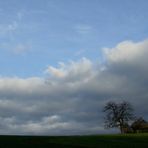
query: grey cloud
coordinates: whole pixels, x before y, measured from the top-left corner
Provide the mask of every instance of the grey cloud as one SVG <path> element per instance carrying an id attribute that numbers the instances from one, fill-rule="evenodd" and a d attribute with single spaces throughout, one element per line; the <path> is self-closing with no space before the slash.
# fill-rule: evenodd
<path id="1" fill-rule="evenodd" d="M 15 78 L 8 78 L 0 77 L 0 118 L 1 126 L 0 130 L 1 134 L 42 134 L 57 135 L 82 134 L 103 133 L 108 132 L 103 127 L 103 116 L 102 109 L 105 103 L 110 100 L 117 100 L 115 101 L 128 100 L 133 104 L 136 110 L 137 116 L 144 116 L 144 118 L 148 120 L 147 111 L 148 99 L 147 101 L 148 94 L 147 92 L 148 86 L 147 55 L 148 41 L 146 40 L 138 43 L 130 42 L 124 42 L 111 49 L 105 49 L 106 64 L 100 65 L 98 66 L 88 59 L 84 58 L 76 62 L 71 62 L 67 64 L 61 63 L 59 67 L 55 67 L 49 66 L 46 71 L 48 78 L 46 79 L 36 77 L 27 79 Z M 113 133 L 113 130 L 109 131 Z"/>

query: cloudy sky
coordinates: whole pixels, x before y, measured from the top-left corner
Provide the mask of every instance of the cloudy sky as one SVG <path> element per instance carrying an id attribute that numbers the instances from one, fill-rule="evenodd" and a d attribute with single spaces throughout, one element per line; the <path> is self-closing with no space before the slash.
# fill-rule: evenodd
<path id="1" fill-rule="evenodd" d="M 54 135 L 93 134 L 115 132 L 111 130 L 104 129 L 102 107 L 110 100 L 114 100 L 118 101 L 127 100 L 135 107 L 135 114 L 139 117 L 143 117 L 148 120 L 148 48 L 148 1 L 146 0 L 65 0 L 4 0 L 0 0 L 0 134 Z"/>

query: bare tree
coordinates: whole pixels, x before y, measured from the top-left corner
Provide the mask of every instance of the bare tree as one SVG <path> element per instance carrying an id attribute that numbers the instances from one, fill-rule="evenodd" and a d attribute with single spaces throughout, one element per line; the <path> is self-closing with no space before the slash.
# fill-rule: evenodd
<path id="1" fill-rule="evenodd" d="M 118 127 L 120 129 L 121 133 L 124 133 L 124 126 L 125 128 L 128 124 L 128 121 L 132 120 L 134 117 L 133 112 L 133 108 L 131 104 L 125 101 L 124 101 L 120 103 L 112 102 L 108 102 L 105 106 L 103 110 L 106 114 L 105 119 L 105 127 L 108 128 Z"/>

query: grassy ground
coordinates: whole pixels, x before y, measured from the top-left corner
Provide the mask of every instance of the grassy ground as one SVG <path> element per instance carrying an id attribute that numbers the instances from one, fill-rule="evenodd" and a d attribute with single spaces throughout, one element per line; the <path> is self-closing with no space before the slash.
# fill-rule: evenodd
<path id="1" fill-rule="evenodd" d="M 148 134 L 127 134 L 125 135 L 109 135 L 89 136 L 58 136 L 60 137 L 37 136 L 0 136 L 0 148 L 45 148 L 148 148 Z"/>

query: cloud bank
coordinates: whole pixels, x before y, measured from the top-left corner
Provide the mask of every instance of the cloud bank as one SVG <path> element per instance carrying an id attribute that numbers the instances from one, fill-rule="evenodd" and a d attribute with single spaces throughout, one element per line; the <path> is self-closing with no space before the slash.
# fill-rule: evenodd
<path id="1" fill-rule="evenodd" d="M 74 61 L 67 63 L 59 63 L 58 67 L 49 66 L 45 71 L 48 76 L 47 78 L 32 77 L 24 79 L 16 77 L 15 78 L 3 77 L 0 78 L 0 134 L 20 134 L 63 135 L 86 134 L 92 134 L 109 132 L 103 128 L 103 116 L 102 109 L 105 103 L 110 100 L 114 100 L 119 101 L 124 100 L 128 100 L 134 105 L 135 111 L 138 116 L 142 116 L 146 119 L 148 119 L 147 111 L 148 99 L 148 68 L 147 64 L 148 48 L 148 39 L 140 42 L 124 41 L 112 48 L 105 48 L 103 49 L 105 60 L 103 64 L 94 63 L 90 60 L 86 58 L 83 58 L 78 61 Z"/>

